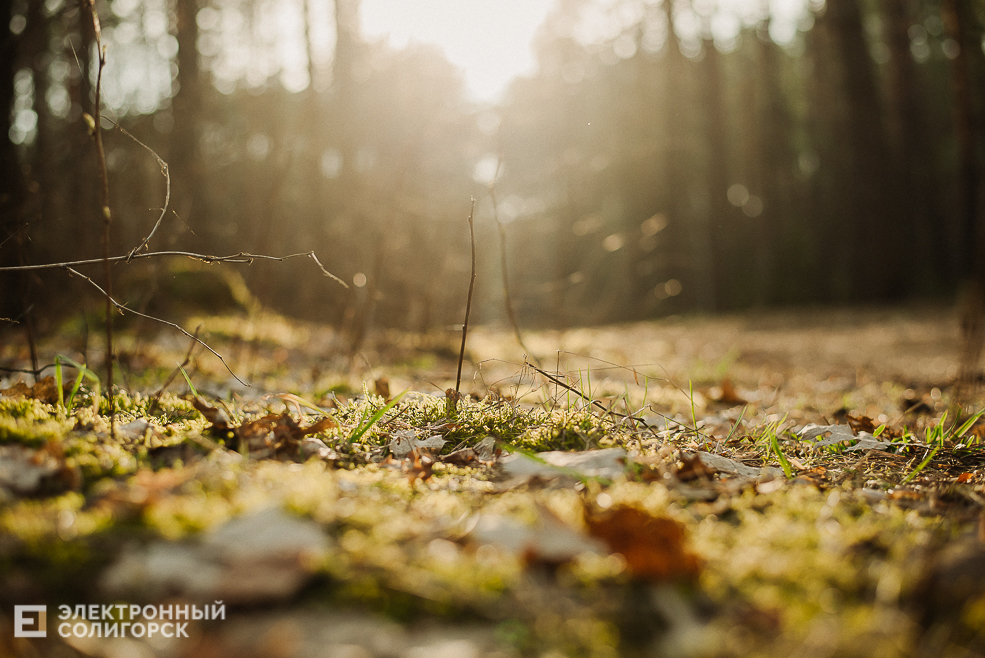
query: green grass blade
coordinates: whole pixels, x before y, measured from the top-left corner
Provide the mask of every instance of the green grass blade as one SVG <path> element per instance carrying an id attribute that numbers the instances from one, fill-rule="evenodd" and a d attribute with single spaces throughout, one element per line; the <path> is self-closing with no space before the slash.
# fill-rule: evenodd
<path id="1" fill-rule="evenodd" d="M 348 439 L 349 443 L 353 443 L 357 441 L 383 417 L 387 411 L 393 408 L 408 391 L 408 389 L 398 395 L 383 407 L 375 412 L 364 424 L 363 421 L 366 416 L 365 412 L 359 423 L 350 438 Z"/>
<path id="2" fill-rule="evenodd" d="M 985 413 L 985 409 L 982 409 L 963 423 L 959 428 L 951 433 L 951 439 L 960 439 Z"/>
<path id="3" fill-rule="evenodd" d="M 776 431 L 771 431 L 770 438 L 771 446 L 779 461 L 786 478 L 791 479 L 792 477 L 792 469 L 789 462 L 780 448 Z"/>
<path id="4" fill-rule="evenodd" d="M 748 405 L 742 407 L 742 409 L 736 421 L 733 425 L 725 439 L 721 440 L 717 443 L 715 448 L 715 452 L 717 452 L 722 443 L 726 443 L 730 440 L 742 421 L 745 413 L 748 408 Z"/>
<path id="5" fill-rule="evenodd" d="M 75 397 L 79 390 L 83 379 L 88 379 L 93 382 L 93 405 L 98 414 L 100 395 L 100 380 L 97 374 L 84 365 L 62 355 L 60 359 L 76 369 L 78 373 L 67 403 L 66 408 L 70 409 L 73 407 Z"/>
<path id="6" fill-rule="evenodd" d="M 194 396 L 199 397 L 199 394 L 196 388 L 193 384 L 183 367 L 179 365 L 179 369 L 185 380 L 190 390 Z"/>
<path id="7" fill-rule="evenodd" d="M 64 409 L 65 407 L 64 401 L 63 380 L 63 375 L 60 357 L 56 356 L 54 361 L 55 363 L 55 378 L 57 393 L 58 408 Z"/>
<path id="8" fill-rule="evenodd" d="M 907 483 L 919 474 L 930 462 L 940 449 L 940 445 L 932 449 L 925 459 L 912 471 L 902 480 L 900 484 L 903 485 Z"/>

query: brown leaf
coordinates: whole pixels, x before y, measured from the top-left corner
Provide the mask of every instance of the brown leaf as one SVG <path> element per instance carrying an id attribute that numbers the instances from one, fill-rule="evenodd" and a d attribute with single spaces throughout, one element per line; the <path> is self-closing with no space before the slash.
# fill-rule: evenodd
<path id="1" fill-rule="evenodd" d="M 682 453 L 679 463 L 675 468 L 674 473 L 680 480 L 685 481 L 697 479 L 704 479 L 708 480 L 712 479 L 716 471 L 705 464 L 698 455 L 689 456 Z"/>
<path id="2" fill-rule="evenodd" d="M 846 419 L 854 434 L 857 434 L 864 431 L 871 434 L 875 431 L 876 427 L 875 423 L 872 418 L 864 415 L 859 416 L 855 416 L 851 414 L 846 414 Z"/>
<path id="3" fill-rule="evenodd" d="M 58 391 L 55 378 L 51 375 L 35 382 L 33 386 L 29 387 L 22 381 L 18 381 L 14 386 L 0 391 L 0 395 L 17 398 L 25 397 L 38 400 L 48 404 L 56 404 L 58 401 Z M 67 385 L 63 384 L 63 391 L 71 391 L 71 384 Z"/>
<path id="4" fill-rule="evenodd" d="M 384 398 L 388 403 L 391 399 L 390 390 L 390 384 L 388 378 L 383 376 L 374 381 L 374 386 L 376 394 Z"/>
<path id="5" fill-rule="evenodd" d="M 330 417 L 325 417 L 318 421 L 301 430 L 301 436 L 305 436 L 327 430 L 336 427 L 337 425 L 336 421 Z"/>
<path id="6" fill-rule="evenodd" d="M 700 570 L 700 562 L 697 556 L 684 548 L 685 535 L 683 526 L 672 519 L 652 516 L 638 509 L 630 507 L 617 507 L 603 514 L 591 515 L 586 519 L 590 534 L 606 543 L 611 550 L 623 556 L 631 573 L 638 578 L 651 581 L 694 581 Z"/>
<path id="7" fill-rule="evenodd" d="M 735 406 L 748 404 L 748 401 L 740 396 L 737 392 L 730 379 L 727 378 L 722 381 L 720 386 L 721 392 L 718 396 L 713 398 L 717 402 L 731 406 Z"/>
<path id="8" fill-rule="evenodd" d="M 403 470 L 408 476 L 412 486 L 417 479 L 425 481 L 431 477 L 434 461 L 432 457 L 415 448 L 411 451 L 403 462 Z"/>
<path id="9" fill-rule="evenodd" d="M 464 448 L 437 458 L 443 463 L 461 466 L 472 466 L 480 464 L 479 456 L 473 448 Z"/>
<path id="10" fill-rule="evenodd" d="M 192 397 L 192 404 L 212 425 L 212 431 L 217 434 L 225 436 L 231 429 L 230 422 L 228 417 L 224 410 L 210 405 L 198 395 Z"/>

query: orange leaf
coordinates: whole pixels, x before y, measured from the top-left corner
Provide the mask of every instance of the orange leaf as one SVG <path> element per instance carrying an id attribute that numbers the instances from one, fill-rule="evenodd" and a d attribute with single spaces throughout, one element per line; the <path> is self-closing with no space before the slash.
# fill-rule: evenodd
<path id="1" fill-rule="evenodd" d="M 587 520 L 590 534 L 606 543 L 613 552 L 620 553 L 626 560 L 629 569 L 637 578 L 653 581 L 694 580 L 699 573 L 700 565 L 698 557 L 684 548 L 685 534 L 683 526 L 672 519 L 651 516 L 640 510 L 629 507 L 619 507 L 598 516 L 590 516 Z"/>

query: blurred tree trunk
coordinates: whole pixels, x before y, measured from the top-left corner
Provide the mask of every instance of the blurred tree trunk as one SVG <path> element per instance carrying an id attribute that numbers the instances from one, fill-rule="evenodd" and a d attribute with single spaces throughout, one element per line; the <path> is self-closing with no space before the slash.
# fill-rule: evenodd
<path id="1" fill-rule="evenodd" d="M 197 46 L 199 32 L 196 18 L 199 8 L 199 0 L 175 0 L 178 76 L 179 89 L 173 100 L 174 125 L 169 155 L 169 169 L 173 178 L 174 189 L 173 196 L 175 209 L 185 226 L 198 227 L 208 220 L 208 201 L 205 193 L 204 170 L 200 157 L 201 122 L 204 111 L 199 56 Z"/>
<path id="2" fill-rule="evenodd" d="M 943 273 L 939 272 L 951 260 L 947 256 L 947 233 L 940 209 L 942 203 L 929 133 L 929 124 L 924 98 L 926 91 L 920 87 L 920 76 L 911 53 L 909 31 L 915 20 L 907 9 L 908 4 L 897 0 L 884 0 L 882 5 L 886 20 L 890 55 L 888 75 L 889 123 L 893 149 L 894 176 L 893 195 L 898 201 L 900 230 L 903 253 L 912 254 L 906 285 L 911 290 L 927 294 L 939 289 Z"/>
<path id="3" fill-rule="evenodd" d="M 955 101 L 955 129 L 958 143 L 960 163 L 960 210 L 964 251 L 960 255 L 965 275 L 969 282 L 962 319 L 964 340 L 961 368 L 962 379 L 968 381 L 977 378 L 985 334 L 985 53 L 982 48 L 985 17 L 985 8 L 973 0 L 945 0 L 942 11 L 947 33 L 958 43 L 959 51 L 953 62 L 952 79 Z"/>
<path id="4" fill-rule="evenodd" d="M 67 184 L 74 216 L 70 233 L 73 238 L 73 243 L 81 253 L 94 255 L 98 246 L 98 231 L 91 230 L 98 222 L 98 208 L 97 189 L 82 172 L 98 172 L 95 150 L 89 147 L 89 141 L 84 122 L 76 118 L 76 126 L 69 128 L 69 134 L 72 139 L 74 161 L 72 165 L 80 173 L 69 177 Z M 83 111 L 90 111 L 93 98 L 92 52 L 95 40 L 93 25 L 80 2 L 76 13 L 78 42 L 74 44 L 77 52 L 87 54 L 79 57 L 80 73 L 69 80 L 69 95 L 73 105 L 68 118 L 79 117 Z M 71 62 L 75 63 L 75 53 L 67 47 L 66 59 L 71 54 Z M 76 145 L 85 145 L 81 149 Z"/>
<path id="5" fill-rule="evenodd" d="M 17 148 L 9 138 L 14 100 L 14 80 L 17 68 L 17 53 L 18 39 L 8 27 L 13 15 L 13 0 L 0 0 L 0 81 L 0 266 L 10 266 L 18 264 L 16 239 L 23 223 L 21 216 L 23 181 Z M 0 278 L 0 318 L 16 319 L 22 311 L 21 296 L 18 290 L 18 275 L 11 273 L 1 273 Z M 8 321 L 0 319 L 0 329 L 6 329 L 11 325 Z"/>
<path id="6" fill-rule="evenodd" d="M 729 151 L 728 128 L 724 96 L 724 79 L 722 73 L 721 55 L 712 41 L 706 41 L 704 45 L 705 51 L 702 63 L 705 144 L 708 171 L 707 190 L 709 194 L 708 207 L 701 218 L 699 229 L 708 242 L 704 250 L 709 256 L 704 267 L 709 267 L 713 288 L 710 292 L 711 310 L 722 311 L 740 297 L 740 288 L 747 282 L 732 265 L 732 255 L 739 249 L 735 241 L 741 237 L 741 226 L 736 224 L 735 211 L 728 201 L 727 194 L 729 183 L 728 175 Z"/>
<path id="7" fill-rule="evenodd" d="M 842 261 L 841 266 L 848 268 L 849 296 L 853 301 L 879 301 L 898 296 L 902 291 L 901 227 L 896 224 L 898 209 L 888 187 L 893 173 L 885 125 L 883 104 L 876 83 L 874 65 L 864 31 L 861 9 L 857 0 L 829 0 L 825 17 L 833 25 L 847 106 L 845 110 L 843 133 L 846 168 L 843 173 L 844 198 L 848 205 L 842 209 L 843 217 L 840 234 L 841 248 L 847 255 L 847 262 Z"/>
<path id="8" fill-rule="evenodd" d="M 342 158 L 339 185 L 342 190 L 348 190 L 357 171 L 356 163 L 358 146 L 357 134 L 358 130 L 355 99 L 358 86 L 355 75 L 360 56 L 359 0 L 335 0 L 335 17 L 337 37 L 333 65 L 333 96 L 337 110 L 337 116 L 348 122 L 341 127 L 340 142 L 339 146 Z"/>
<path id="9" fill-rule="evenodd" d="M 693 111 L 687 103 L 690 93 L 691 64 L 683 55 L 679 38 L 673 28 L 675 15 L 674 4 L 668 7 L 668 26 L 667 53 L 664 60 L 668 73 L 668 97 L 670 105 L 668 113 L 666 151 L 668 162 L 667 186 L 670 193 L 669 205 L 668 236 L 677 247 L 676 254 L 687 254 L 686 262 L 678 265 L 684 298 L 679 304 L 706 311 L 714 310 L 715 265 L 712 253 L 706 218 L 700 216 L 702 209 L 695 207 L 695 193 L 693 180 L 696 170 L 694 132 L 689 122 Z"/>

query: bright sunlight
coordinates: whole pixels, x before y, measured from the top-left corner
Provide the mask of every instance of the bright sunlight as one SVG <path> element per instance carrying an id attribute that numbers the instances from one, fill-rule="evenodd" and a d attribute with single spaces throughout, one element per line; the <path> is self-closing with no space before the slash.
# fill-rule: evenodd
<path id="1" fill-rule="evenodd" d="M 531 47 L 531 40 L 552 4 L 552 0 L 425 0 L 364 0 L 361 8 L 362 28 L 368 38 L 387 36 L 392 46 L 400 48 L 411 42 L 430 43 L 441 47 L 449 60 L 462 69 L 468 87 L 475 100 L 492 102 L 498 100 L 512 78 L 533 71 L 535 63 Z"/>

